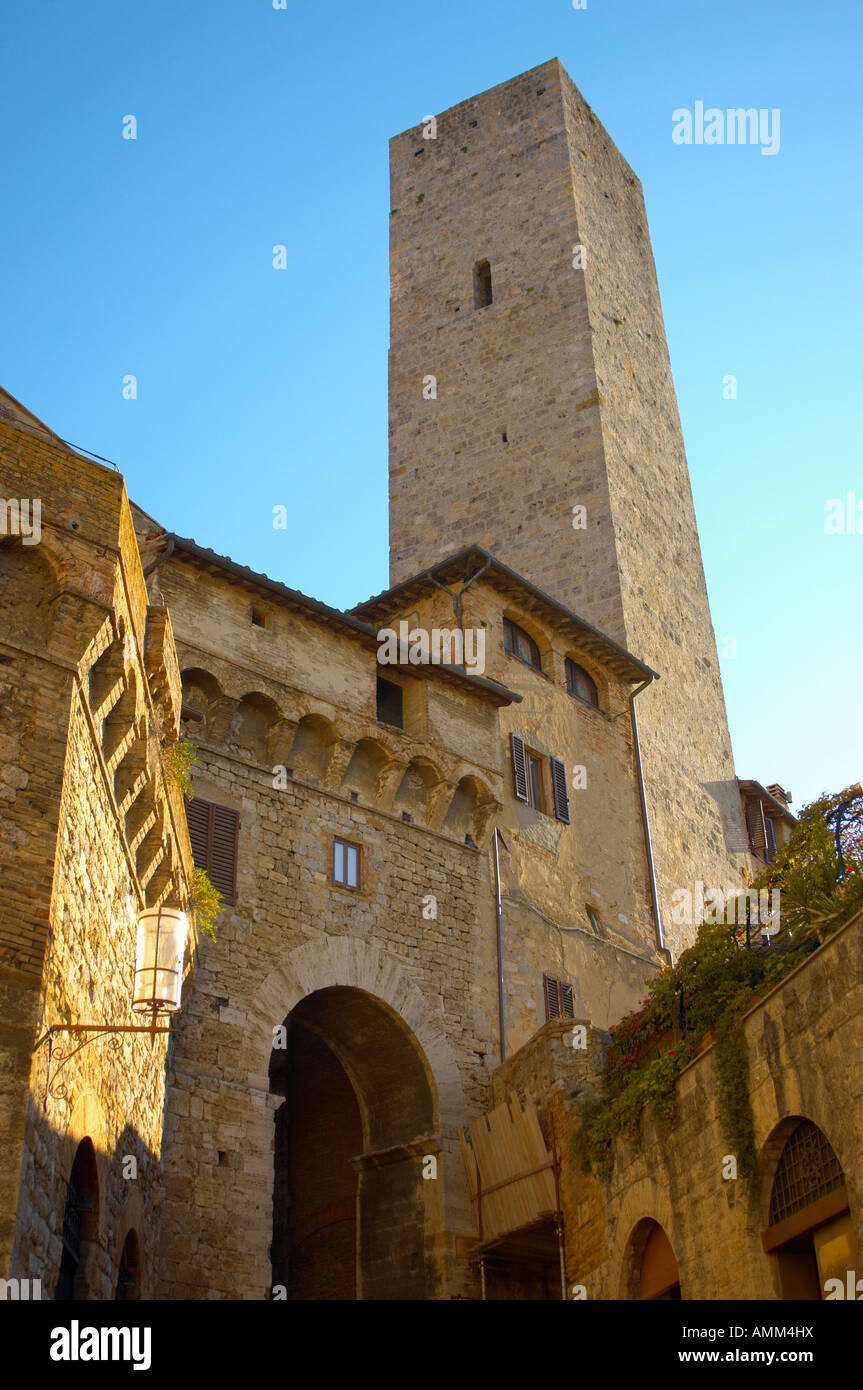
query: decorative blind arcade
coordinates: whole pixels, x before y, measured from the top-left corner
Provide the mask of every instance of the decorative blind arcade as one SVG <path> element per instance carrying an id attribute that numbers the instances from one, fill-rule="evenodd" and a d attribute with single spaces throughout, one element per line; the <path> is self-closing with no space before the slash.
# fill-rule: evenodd
<path id="1" fill-rule="evenodd" d="M 195 797 L 187 806 L 187 820 L 195 867 L 206 869 L 214 887 L 222 894 L 226 902 L 233 904 L 236 899 L 236 871 L 239 816 L 235 810 Z"/>
<path id="2" fill-rule="evenodd" d="M 511 736 L 511 752 L 513 769 L 514 791 L 517 798 L 529 805 L 527 757 L 523 738 L 512 732 Z M 557 819 L 566 824 L 570 824 L 570 810 L 565 765 L 553 756 L 550 760 L 555 815 Z"/>

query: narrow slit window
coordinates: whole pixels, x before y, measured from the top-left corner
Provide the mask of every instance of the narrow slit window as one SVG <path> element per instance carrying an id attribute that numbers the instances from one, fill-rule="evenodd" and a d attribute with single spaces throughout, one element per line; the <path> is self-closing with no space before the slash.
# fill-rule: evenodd
<path id="1" fill-rule="evenodd" d="M 474 270 L 474 293 L 475 307 L 479 308 L 491 305 L 493 298 L 490 264 L 486 259 L 476 264 Z"/>

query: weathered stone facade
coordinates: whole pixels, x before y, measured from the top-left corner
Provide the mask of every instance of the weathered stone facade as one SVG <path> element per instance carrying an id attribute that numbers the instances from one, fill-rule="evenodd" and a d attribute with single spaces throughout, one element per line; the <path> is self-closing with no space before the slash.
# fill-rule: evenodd
<path id="1" fill-rule="evenodd" d="M 577 1091 L 597 1092 L 606 1030 L 642 1000 L 646 982 L 687 937 L 656 904 L 694 880 L 739 889 L 739 868 L 750 865 L 740 795 L 768 845 L 763 812 L 781 837 L 790 819 L 779 787 L 735 780 L 646 225 L 637 183 L 556 62 L 441 116 L 435 143 L 407 134 L 393 142 L 392 589 L 341 613 L 168 531 L 128 503 L 120 476 L 76 454 L 9 397 L 0 398 L 0 492 L 42 500 L 41 537 L 0 536 L 0 1062 L 0 1263 L 11 1278 L 39 1278 L 49 1296 L 185 1299 L 435 1299 L 480 1295 L 479 1230 L 459 1132 L 516 1093 L 531 1100 L 558 1155 L 566 1151 Z M 719 1138 L 709 1053 L 681 1077 L 678 1131 L 640 1156 L 620 1154 L 610 1190 L 560 1167 L 568 1278 L 599 1299 L 633 1294 L 621 1274 L 634 1222 L 663 1223 L 677 1253 L 684 1291 L 725 1288 L 701 1239 L 724 1196 L 713 1168 Z M 830 969 L 857 970 L 856 937 L 846 929 L 747 1020 L 763 1153 L 793 1113 L 831 1120 L 804 1045 L 811 1033 L 832 1091 L 858 1099 L 848 1057 L 860 1000 L 832 986 Z M 137 915 L 143 907 L 189 901 L 193 852 L 226 893 L 215 938 L 189 944 L 183 1002 L 169 1046 L 132 1033 L 78 1043 L 61 1029 L 83 1023 L 129 1024 Z M 382 663 L 381 630 L 482 635 L 482 668 L 405 652 Z M 495 1297 L 556 1297 L 554 1269 L 535 1273 L 500 1259 Z M 494 299 L 481 319 L 463 297 L 465 266 L 490 261 Z M 196 744 L 192 803 L 185 804 L 166 755 L 179 736 Z M 757 1226 L 730 1200 L 724 1260 L 744 1249 Z M 856 1210 L 859 1176 L 844 1128 L 829 1122 Z M 62 1231 L 72 1194 L 81 1227 L 73 1270 Z M 571 242 L 588 246 L 587 272 L 571 268 Z M 567 1041 L 576 1019 L 588 1030 L 583 1052 Z M 424 374 L 438 374 L 438 398 L 422 400 Z M 574 505 L 587 506 L 587 529 L 572 529 Z M 776 1297 L 762 1270 L 750 1287 Z M 691 1194 L 687 1163 L 703 1165 Z"/>
<path id="2" fill-rule="evenodd" d="M 730 1147 L 719 1117 L 714 1046 L 703 1052 L 680 1073 L 674 1122 L 666 1126 L 646 1116 L 641 1151 L 619 1139 L 611 1178 L 606 1182 L 582 1173 L 574 1159 L 563 1164 L 561 1181 L 568 1283 L 582 1286 L 588 1299 L 638 1298 L 639 1233 L 647 1222 L 660 1226 L 671 1244 L 678 1266 L 681 1298 L 688 1300 L 818 1298 L 817 1291 L 790 1290 L 784 1283 L 781 1251 L 764 1249 L 774 1181 L 784 1143 L 801 1119 L 812 1121 L 827 1139 L 841 1165 L 850 1213 L 849 1267 L 859 1269 L 859 1252 L 863 1251 L 863 1152 L 863 1093 L 858 1062 L 863 1032 L 863 920 L 860 916 L 835 935 L 745 1016 L 744 1027 L 758 1168 L 757 1191 L 750 1198 L 743 1180 L 724 1177 Z M 555 1124 L 564 1149 L 578 1124 L 578 1101 L 571 1092 L 596 1092 L 598 1053 L 565 1050 L 558 1055 L 546 1093 L 555 1095 Z"/>
<path id="3" fill-rule="evenodd" d="M 416 127 L 391 141 L 390 535 L 393 584 L 474 542 L 634 652 L 660 675 L 638 704 L 657 875 L 668 943 L 676 954 L 693 938 L 670 919 L 671 894 L 700 880 L 725 891 L 739 888 L 749 863 L 687 467 L 640 182 L 555 59 L 438 115 L 433 139 Z M 490 266 L 492 303 L 475 294 L 474 267 L 484 261 Z"/>
<path id="4" fill-rule="evenodd" d="M 121 1250 L 130 1230 L 150 1253 L 158 1246 L 165 1044 L 133 1034 L 82 1041 L 62 1031 L 64 1023 L 134 1024 L 130 1010 L 138 909 L 187 896 L 191 857 L 182 797 L 163 777 L 157 742 L 178 729 L 180 687 L 167 614 L 148 607 L 138 550 L 122 478 L 73 454 L 37 422 L 6 407 L 0 429 L 3 495 L 41 499 L 41 539 L 31 546 L 10 535 L 0 545 L 2 699 L 3 833 L 0 837 L 0 976 L 3 990 L 2 1197 L 2 1265 L 12 1278 L 39 1279 L 47 1297 L 56 1287 L 67 1188 L 79 1142 L 89 1139 L 96 1154 L 76 1285 L 80 1296 L 113 1298 Z M 143 1263 L 138 1295 L 155 1292 L 153 1258 Z"/>

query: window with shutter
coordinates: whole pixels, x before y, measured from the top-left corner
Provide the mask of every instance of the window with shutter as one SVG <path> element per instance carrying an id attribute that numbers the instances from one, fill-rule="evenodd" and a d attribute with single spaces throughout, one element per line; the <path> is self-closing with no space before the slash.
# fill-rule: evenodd
<path id="1" fill-rule="evenodd" d="M 551 758 L 551 768 L 555 815 L 558 820 L 566 824 L 570 824 L 570 811 L 565 764 L 555 758 Z"/>
<path id="2" fill-rule="evenodd" d="M 187 821 L 195 867 L 205 869 L 213 885 L 223 896 L 226 903 L 234 904 L 236 900 L 236 876 L 239 816 L 236 811 L 196 796 L 187 806 Z"/>
<path id="3" fill-rule="evenodd" d="M 573 994 L 573 987 L 571 983 L 543 974 L 543 982 L 546 1016 L 546 1021 L 559 1017 L 574 1017 Z"/>
<path id="4" fill-rule="evenodd" d="M 524 742 L 517 734 L 511 733 L 511 751 L 513 770 L 514 791 L 516 797 L 527 804 L 529 800 L 528 789 L 527 766 Z"/>
<path id="5" fill-rule="evenodd" d="M 766 858 L 772 863 L 776 856 L 777 848 L 775 832 L 773 821 L 770 817 L 765 817 L 764 823 L 766 834 Z"/>
<path id="6" fill-rule="evenodd" d="M 751 799 L 746 802 L 745 814 L 751 848 L 758 854 L 764 855 L 766 850 L 766 835 L 762 805 L 760 801 L 755 799 Z"/>

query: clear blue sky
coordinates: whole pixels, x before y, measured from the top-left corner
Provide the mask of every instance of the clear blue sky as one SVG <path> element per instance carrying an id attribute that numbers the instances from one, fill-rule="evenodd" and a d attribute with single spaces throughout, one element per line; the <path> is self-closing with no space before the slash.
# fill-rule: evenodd
<path id="1" fill-rule="evenodd" d="M 861 589 L 863 535 L 825 535 L 824 502 L 863 488 L 860 448 L 861 302 L 860 62 L 863 9 L 851 1 L 590 0 L 582 12 L 565 0 L 300 5 L 274 11 L 271 0 L 211 0 L 207 3 L 8 0 L 4 8 L 0 253 L 3 275 L 0 382 L 66 439 L 118 462 L 133 498 L 167 526 L 337 606 L 346 607 L 387 585 L 388 138 L 423 118 L 558 55 L 643 182 L 692 479 L 717 639 L 737 638 L 737 658 L 721 661 L 738 774 L 789 786 L 797 804 L 860 777 Z M 671 112 L 701 100 L 706 106 L 780 108 L 781 146 L 772 158 L 755 147 L 674 145 Z M 289 530 L 273 531 L 272 507 L 289 506 Z M 286 244 L 290 268 L 273 271 L 271 247 Z M 137 117 L 138 140 L 121 139 L 122 117 Z M 124 375 L 138 377 L 138 400 L 122 399 Z M 725 374 L 738 377 L 738 400 L 722 399 Z"/>

